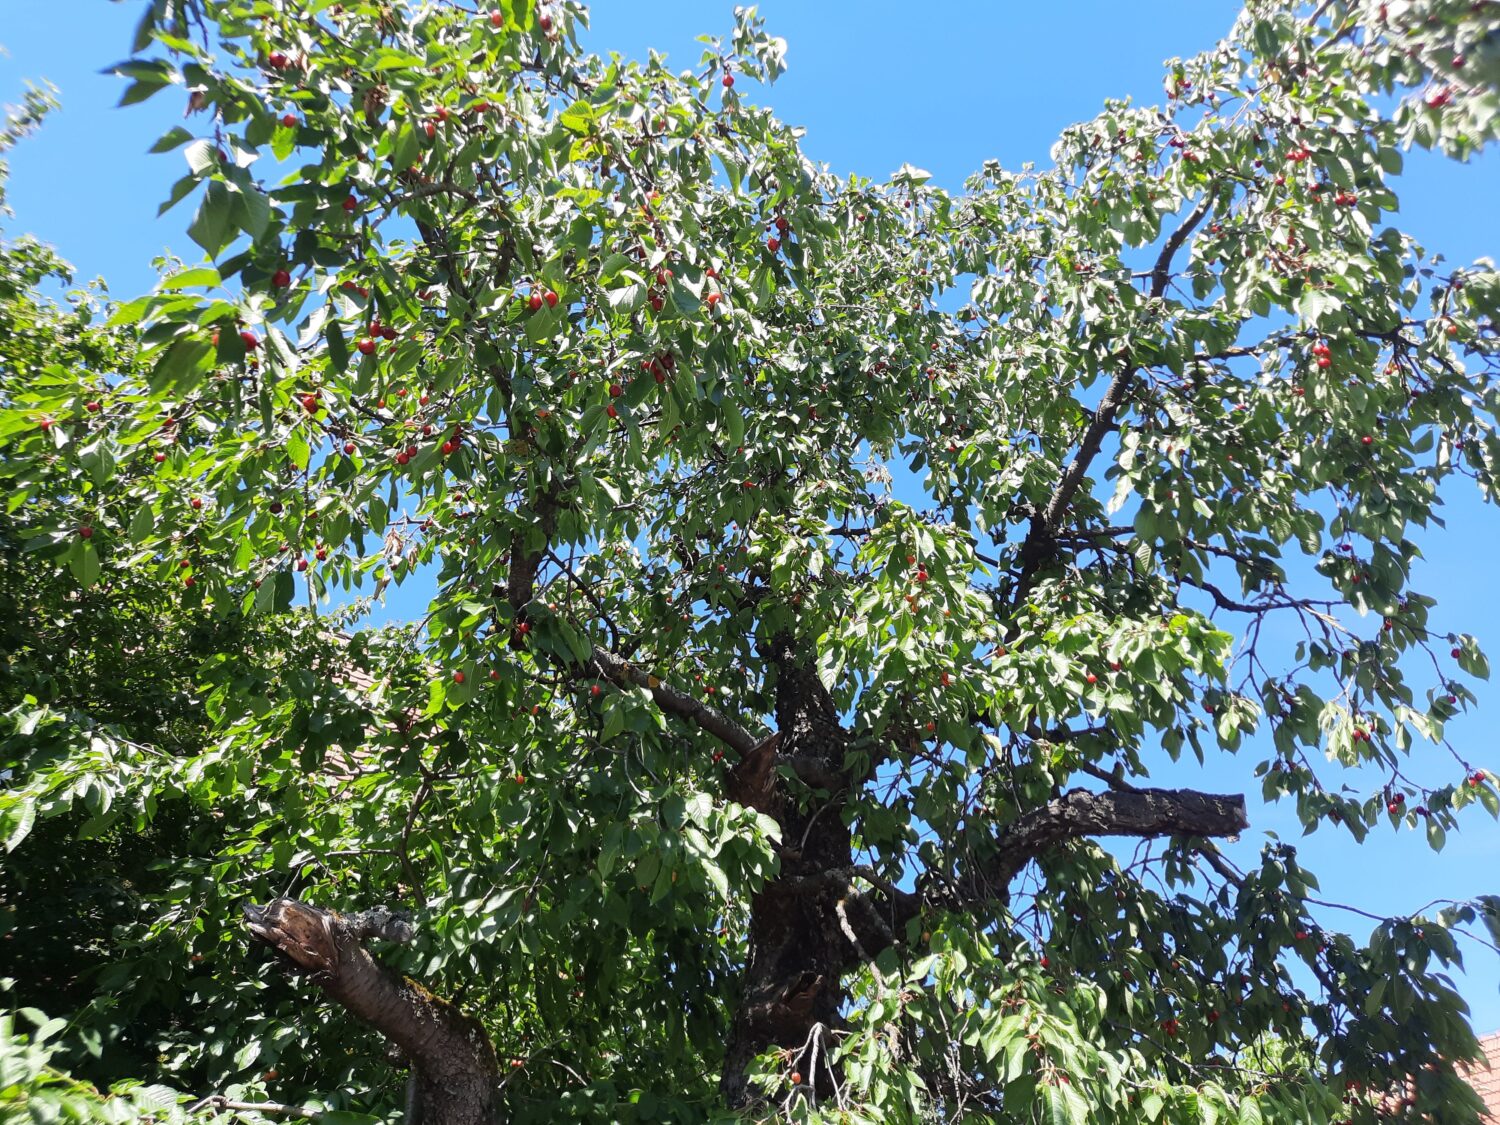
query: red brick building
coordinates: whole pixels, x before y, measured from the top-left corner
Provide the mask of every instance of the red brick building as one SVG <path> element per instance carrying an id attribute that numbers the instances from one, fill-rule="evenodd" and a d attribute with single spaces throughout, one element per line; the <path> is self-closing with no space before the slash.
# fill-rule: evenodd
<path id="1" fill-rule="evenodd" d="M 1487 1070 L 1479 1063 L 1467 1074 L 1471 1085 L 1485 1102 L 1488 1118 L 1500 1123 L 1500 1031 L 1481 1038 L 1480 1046 L 1489 1065 Z"/>

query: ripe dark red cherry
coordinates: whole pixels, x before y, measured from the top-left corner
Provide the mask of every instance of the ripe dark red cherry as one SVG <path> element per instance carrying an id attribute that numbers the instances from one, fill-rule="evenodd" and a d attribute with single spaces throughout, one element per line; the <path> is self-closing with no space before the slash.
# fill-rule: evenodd
<path id="1" fill-rule="evenodd" d="M 293 128 L 299 124 L 299 120 L 295 114 L 291 113 L 287 113 L 282 116 L 281 123 L 284 127 Z"/>

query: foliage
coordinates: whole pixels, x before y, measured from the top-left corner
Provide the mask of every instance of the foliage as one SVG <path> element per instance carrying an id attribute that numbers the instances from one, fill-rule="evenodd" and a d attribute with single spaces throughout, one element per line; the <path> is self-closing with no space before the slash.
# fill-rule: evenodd
<path id="1" fill-rule="evenodd" d="M 1391 222 L 1405 146 L 1465 157 L 1496 139 L 1500 57 L 1488 4 L 1251 1 L 1224 44 L 1169 67 L 1163 106 L 1116 103 L 1061 137 L 1047 171 L 984 168 L 955 193 L 908 166 L 886 183 L 837 179 L 802 154 L 798 133 L 743 98 L 744 85 L 776 78 L 786 49 L 747 10 L 690 72 L 581 53 L 579 5 L 151 0 L 125 75 L 127 104 L 175 89 L 192 115 L 155 147 L 187 158 L 167 206 L 197 202 L 189 233 L 206 254 L 98 325 L 87 302 L 58 311 L 30 294 L 52 265 L 32 246 L 6 250 L 0 397 L 8 546 L 4 590 L 45 626 L 9 636 L 1 823 L 15 862 L 130 867 L 128 892 L 57 972 L 75 972 L 79 1059 L 118 1015 L 160 1009 L 151 1080 L 392 1115 L 404 1079 L 344 1014 L 312 1019 L 308 990 L 244 949 L 238 906 L 292 893 L 344 910 L 384 901 L 415 908 L 417 941 L 380 956 L 483 1019 L 501 1058 L 507 1120 L 701 1120 L 721 1112 L 754 1047 L 765 1105 L 830 1120 L 1325 1121 L 1368 1118 L 1375 1092 L 1406 1083 L 1418 1109 L 1460 1112 L 1474 1103 L 1451 1066 L 1476 1048 L 1446 968 L 1461 962 L 1455 927 L 1499 927 L 1493 898 L 1381 923 L 1368 938 L 1332 932 L 1308 913 L 1317 880 L 1277 841 L 1248 873 L 1170 823 L 1134 862 L 1077 831 L 1009 856 L 1075 785 L 1129 795 L 1175 762 L 1270 743 L 1262 798 L 1293 801 L 1306 828 L 1350 836 L 1421 824 L 1435 848 L 1474 806 L 1500 812 L 1495 784 L 1445 739 L 1488 666 L 1473 637 L 1431 633 L 1432 598 L 1408 582 L 1418 543 L 1455 475 L 1497 498 L 1496 271 L 1433 261 Z M 768 972 L 768 918 L 787 901 L 834 935 L 836 1029 L 762 1042 L 746 1011 Z M 436 587 L 420 625 L 373 631 L 313 608 L 404 583 Z M 1306 634 L 1275 652 L 1262 623 L 1285 618 Z"/>

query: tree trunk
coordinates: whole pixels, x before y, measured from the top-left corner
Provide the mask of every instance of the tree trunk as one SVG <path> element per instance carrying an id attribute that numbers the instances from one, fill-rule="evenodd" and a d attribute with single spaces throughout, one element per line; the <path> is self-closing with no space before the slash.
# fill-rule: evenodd
<path id="1" fill-rule="evenodd" d="M 363 937 L 395 935 L 367 923 L 369 915 L 348 917 L 294 900 L 279 897 L 264 907 L 246 906 L 247 925 L 254 936 L 273 946 L 335 1001 L 390 1040 L 410 1062 L 415 1076 L 415 1101 L 420 1105 L 420 1125 L 492 1125 L 500 1072 L 492 1045 L 478 1021 L 377 961 L 362 945 Z"/>
<path id="2" fill-rule="evenodd" d="M 847 786 L 800 809 L 775 767 L 778 756 L 813 763 L 822 774 L 842 778 L 847 740 L 831 699 L 810 664 L 798 660 L 790 638 L 781 634 L 761 647 L 776 669 L 776 713 L 780 737 L 743 759 L 730 778 L 729 796 L 777 819 L 782 833 L 780 874 L 752 899 L 749 933 L 750 953 L 721 1075 L 721 1092 L 731 1108 L 744 1108 L 774 1091 L 755 1089 L 748 1072 L 754 1057 L 774 1046 L 787 1051 L 786 1076 L 796 1073 L 819 1094 L 831 1094 L 834 1077 L 827 1063 L 826 1045 L 817 1043 L 814 1028 L 837 1028 L 846 994 L 841 978 L 857 958 L 839 922 L 839 901 L 847 893 L 847 872 L 852 863 L 852 834 L 841 816 Z"/>

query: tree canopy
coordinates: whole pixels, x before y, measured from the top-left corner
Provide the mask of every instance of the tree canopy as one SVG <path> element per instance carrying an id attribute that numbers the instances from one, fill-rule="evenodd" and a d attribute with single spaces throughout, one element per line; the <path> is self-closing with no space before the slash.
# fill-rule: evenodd
<path id="1" fill-rule="evenodd" d="M 1251 0 L 1220 45 L 1167 66 L 1159 105 L 1114 102 L 1059 137 L 1047 169 L 984 166 L 954 192 L 909 165 L 884 182 L 834 176 L 744 87 L 777 78 L 787 49 L 748 8 L 690 69 L 584 53 L 575 1 L 148 0 L 129 61 L 123 103 L 175 95 L 189 112 L 154 148 L 187 162 L 163 205 L 197 208 L 188 230 L 204 258 L 170 265 L 153 293 L 115 306 L 97 292 L 45 298 L 66 267 L 32 241 L 0 247 L 0 587 L 6 676 L 0 682 L 0 920 L 13 1015 L 0 1025 L 0 1107 L 39 1120 L 298 1116 L 337 1122 L 644 1121 L 1344 1122 L 1391 1112 L 1475 1121 L 1479 1102 L 1454 1068 L 1477 1049 L 1449 968 L 1500 940 L 1500 897 L 1483 895 L 1343 933 L 1312 911 L 1317 880 L 1278 839 L 1242 870 L 1217 845 L 1253 826 L 1263 802 L 1290 802 L 1305 828 L 1347 840 L 1420 824 L 1433 847 L 1477 810 L 1500 813 L 1496 781 L 1445 734 L 1489 669 L 1474 636 L 1436 634 L 1409 571 L 1454 486 L 1497 499 L 1500 273 L 1432 258 L 1396 225 L 1403 150 L 1419 145 L 1465 160 L 1500 134 L 1500 4 Z M 1191 759 L 1262 753 L 1254 799 L 1158 785 L 1192 779 Z M 370 628 L 369 601 L 405 583 L 432 594 L 420 622 Z M 3 134 L 8 147 L 44 113 L 38 94 Z"/>

